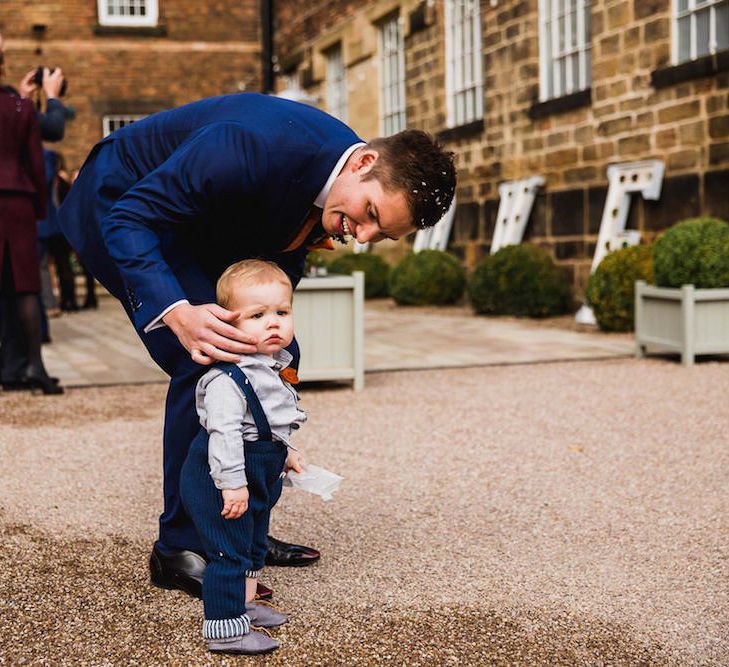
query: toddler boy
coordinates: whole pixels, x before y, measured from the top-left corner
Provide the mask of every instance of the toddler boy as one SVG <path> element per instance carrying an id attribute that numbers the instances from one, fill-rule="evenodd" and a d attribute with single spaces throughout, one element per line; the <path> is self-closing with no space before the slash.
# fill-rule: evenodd
<path id="1" fill-rule="evenodd" d="M 292 287 L 287 275 L 274 263 L 258 260 L 245 260 L 230 266 L 218 280 L 217 300 L 220 305 L 240 314 L 235 326 L 257 338 L 257 353 L 243 356 L 237 364 L 217 364 L 200 379 L 196 388 L 196 406 L 202 428 L 194 440 L 182 470 L 180 486 L 183 502 L 203 542 L 208 560 L 203 582 L 204 620 L 203 635 L 210 651 L 247 654 L 267 653 L 278 648 L 279 643 L 266 634 L 255 631 L 251 627 L 276 627 L 288 621 L 287 615 L 254 600 L 257 579 L 264 564 L 270 512 L 280 496 L 283 472 L 289 470 L 302 471 L 303 456 L 289 445 L 290 434 L 306 420 L 306 414 L 298 408 L 296 390 L 278 374 L 293 361 L 285 348 L 293 340 Z"/>

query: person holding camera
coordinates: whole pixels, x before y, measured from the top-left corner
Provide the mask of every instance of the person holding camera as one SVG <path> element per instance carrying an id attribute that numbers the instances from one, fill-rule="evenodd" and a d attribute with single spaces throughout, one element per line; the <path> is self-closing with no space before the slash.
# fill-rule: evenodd
<path id="1" fill-rule="evenodd" d="M 45 112 L 40 112 L 40 105 L 38 113 L 41 131 L 41 137 L 44 141 L 53 142 L 61 141 L 64 137 L 67 108 L 58 100 L 65 92 L 67 84 L 60 67 L 51 69 L 47 67 L 39 67 L 28 72 L 21 81 L 19 87 L 20 96 L 29 98 L 42 91 L 45 98 Z"/>
<path id="2" fill-rule="evenodd" d="M 40 274 L 37 250 L 37 220 L 45 216 L 46 210 L 45 174 L 39 125 L 32 102 L 17 95 L 16 91 L 9 87 L 0 87 L 0 303 L 3 324 L 18 319 L 22 328 L 22 352 L 26 363 L 21 379 L 29 388 L 40 388 L 46 394 L 60 394 L 64 391 L 47 373 L 41 356 L 41 321 L 39 309 Z M 0 76 L 2 75 L 3 53 L 0 47 Z"/>
<path id="3" fill-rule="evenodd" d="M 59 99 L 65 92 L 67 86 L 61 68 L 50 69 L 46 67 L 38 67 L 28 72 L 21 81 L 18 89 L 5 85 L 5 90 L 21 98 L 36 97 L 35 104 L 28 105 L 31 109 L 35 108 L 35 114 L 40 130 L 40 139 L 49 142 L 57 142 L 63 139 L 68 110 Z M 3 308 L 0 318 L 0 381 L 4 390 L 20 390 L 33 388 L 33 384 L 26 381 L 28 361 L 22 323 L 19 319 L 16 310 L 12 308 Z M 4 39 L 0 32 L 0 63 L 4 63 Z M 45 96 L 45 106 L 41 103 Z"/>

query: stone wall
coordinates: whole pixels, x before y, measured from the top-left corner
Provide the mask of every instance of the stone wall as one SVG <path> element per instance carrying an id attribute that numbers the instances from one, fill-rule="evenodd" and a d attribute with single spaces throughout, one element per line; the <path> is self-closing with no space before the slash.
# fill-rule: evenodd
<path id="1" fill-rule="evenodd" d="M 472 259 L 487 250 L 498 207 L 497 183 L 539 173 L 546 178 L 546 186 L 536 202 L 525 239 L 551 248 L 555 257 L 572 273 L 578 290 L 585 286 L 607 190 L 606 167 L 612 163 L 656 158 L 667 163 L 661 200 L 649 203 L 634 195 L 628 227 L 640 229 L 646 240 L 683 217 L 709 213 L 729 219 L 729 111 L 729 70 L 698 78 L 670 66 L 670 0 L 595 0 L 592 13 L 592 39 L 593 59 L 591 96 L 574 109 L 560 109 L 559 104 L 538 104 L 539 78 L 537 0 L 502 1 L 496 9 L 485 9 L 483 20 L 485 104 L 484 127 L 477 136 L 459 136 L 457 131 L 450 133 L 460 157 L 459 199 L 462 207 L 457 218 L 453 240 L 454 250 Z"/>
<path id="2" fill-rule="evenodd" d="M 5 82 L 16 86 L 27 70 L 42 64 L 62 67 L 69 84 L 68 94 L 63 101 L 75 110 L 77 116 L 68 123 L 64 142 L 51 146 L 64 154 L 70 167 L 78 167 L 93 146 L 102 137 L 102 117 L 106 114 L 148 114 L 205 97 L 242 90 L 259 91 L 261 86 L 259 4 L 257 0 L 221 0 L 215 3 L 199 2 L 193 0 L 159 1 L 160 19 L 156 28 L 111 28 L 98 25 L 97 4 L 94 0 L 62 0 L 29 3 L 23 0 L 4 0 L 0 9 L 0 29 L 5 37 L 6 69 Z M 42 36 L 32 30 L 34 24 L 47 26 Z"/>
<path id="3" fill-rule="evenodd" d="M 443 2 L 366 2 L 311 0 L 303 11 L 293 0 L 278 0 L 277 50 L 283 70 L 296 76 L 322 102 L 324 80 L 316 61 L 323 46 L 341 40 L 350 68 L 376 56 L 376 41 L 367 35 L 375 30 L 377 18 L 396 9 L 402 18 L 405 38 L 407 125 L 439 134 L 446 145 L 457 153 L 459 166 L 458 207 L 450 248 L 470 267 L 488 251 L 498 208 L 498 183 L 540 173 L 547 182 L 536 200 L 525 239 L 548 247 L 572 277 L 578 293 L 585 287 L 607 190 L 606 169 L 612 163 L 650 159 L 664 160 L 666 167 L 662 196 L 658 202 L 647 202 L 634 195 L 628 226 L 641 230 L 646 240 L 683 217 L 708 213 L 729 219 L 729 59 L 725 53 L 712 60 L 671 67 L 671 0 L 594 0 L 592 12 L 592 87 L 588 93 L 539 104 L 539 53 L 538 0 L 501 0 L 481 3 L 483 40 L 484 121 L 446 130 Z M 370 116 L 355 115 L 348 120 L 355 129 L 373 127 L 372 116 L 378 105 L 376 81 L 361 87 L 350 77 L 350 94 Z"/>

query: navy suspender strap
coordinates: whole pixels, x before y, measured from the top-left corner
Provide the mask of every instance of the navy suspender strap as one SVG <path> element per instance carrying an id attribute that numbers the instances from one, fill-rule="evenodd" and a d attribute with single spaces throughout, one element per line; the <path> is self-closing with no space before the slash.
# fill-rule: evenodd
<path id="1" fill-rule="evenodd" d="M 236 365 L 232 363 L 221 363 L 216 366 L 233 379 L 243 392 L 246 398 L 248 407 L 252 413 L 258 433 L 259 440 L 266 441 L 271 441 L 272 437 L 270 426 L 260 402 L 248 379 L 243 371 Z"/>

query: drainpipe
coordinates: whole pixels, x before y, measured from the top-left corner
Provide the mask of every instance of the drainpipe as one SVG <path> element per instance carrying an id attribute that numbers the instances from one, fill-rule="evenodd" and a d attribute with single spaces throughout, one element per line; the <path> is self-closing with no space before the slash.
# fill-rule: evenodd
<path id="1" fill-rule="evenodd" d="M 262 44 L 262 93 L 272 93 L 274 89 L 273 41 L 273 35 L 274 31 L 273 22 L 273 4 L 274 0 L 261 0 L 260 5 L 260 13 Z"/>

